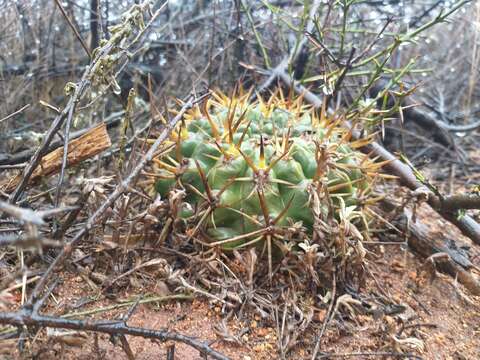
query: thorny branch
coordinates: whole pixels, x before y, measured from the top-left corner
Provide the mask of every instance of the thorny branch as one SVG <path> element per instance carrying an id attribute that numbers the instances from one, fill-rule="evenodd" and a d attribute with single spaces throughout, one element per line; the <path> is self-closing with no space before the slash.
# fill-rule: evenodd
<path id="1" fill-rule="evenodd" d="M 101 320 L 97 321 L 72 319 L 43 315 L 39 313 L 51 293 L 59 282 L 55 280 L 48 288 L 43 297 L 38 299 L 31 309 L 25 308 L 17 312 L 4 312 L 0 313 L 0 323 L 2 323 L 16 326 L 20 328 L 26 326 L 57 328 L 107 333 L 113 335 L 122 336 L 123 344 L 129 348 L 125 335 L 136 336 L 163 341 L 176 341 L 184 343 L 196 349 L 205 356 L 210 356 L 215 359 L 224 360 L 228 360 L 229 358 L 211 348 L 208 344 L 200 341 L 192 337 L 186 336 L 173 331 L 149 329 L 127 326 L 127 322 L 132 315 L 137 306 L 141 299 L 139 299 L 133 304 L 125 315 L 120 320 Z"/>
<path id="2" fill-rule="evenodd" d="M 81 320 L 67 319 L 43 315 L 36 313 L 28 313 L 24 311 L 14 312 L 15 313 L 3 312 L 0 313 L 0 323 L 8 324 L 20 327 L 25 326 L 46 327 L 98 332 L 116 335 L 124 335 L 137 336 L 145 338 L 158 340 L 163 342 L 168 341 L 175 341 L 184 343 L 196 349 L 201 353 L 212 358 L 222 360 L 228 360 L 229 358 L 211 348 L 209 345 L 194 338 L 177 333 L 173 331 L 148 329 L 128 326 L 124 321 L 101 321 Z"/>
<path id="3" fill-rule="evenodd" d="M 386 149 L 376 142 L 373 142 L 361 148 L 364 153 L 371 154 L 384 161 L 388 161 L 384 168 L 389 169 L 392 174 L 399 177 L 403 184 L 412 190 L 424 188 L 424 185 L 416 177 L 411 168 L 399 160 Z M 475 243 L 480 244 L 480 226 L 473 218 L 468 215 L 464 215 L 459 217 L 453 212 L 438 206 L 442 201 L 430 191 L 428 197 L 428 202 L 442 217 L 456 225 L 460 229 L 464 235 L 468 236 Z M 282 81 L 304 97 L 305 100 L 317 108 L 322 108 L 322 101 L 318 96 L 307 89 L 293 79 L 285 70 L 281 71 L 278 68 L 275 72 Z M 360 138 L 361 134 L 352 128 L 352 134 L 354 138 Z"/>

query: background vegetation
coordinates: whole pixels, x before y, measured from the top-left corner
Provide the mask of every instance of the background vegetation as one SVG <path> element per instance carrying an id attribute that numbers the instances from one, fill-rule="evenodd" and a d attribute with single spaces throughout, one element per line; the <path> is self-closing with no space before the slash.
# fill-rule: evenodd
<path id="1" fill-rule="evenodd" d="M 145 139 L 165 140 L 182 113 L 217 89 L 231 95 L 235 89 L 252 89 L 252 99 L 267 96 L 279 88 L 288 96 L 301 96 L 323 116 L 338 117 L 354 138 L 372 137 L 375 142 L 362 149 L 374 159 L 389 162 L 383 171 L 400 179 L 410 190 L 400 190 L 391 183 L 375 190 L 379 196 L 388 198 L 377 207 L 380 221 L 374 229 L 375 241 L 388 241 L 385 228 L 399 230 L 390 236 L 426 259 L 439 253 L 449 255 L 441 270 L 453 276 L 472 293 L 479 296 L 477 247 L 465 252 L 465 245 L 480 244 L 478 180 L 480 168 L 478 147 L 480 122 L 479 56 L 480 4 L 470 1 L 414 0 L 330 0 L 281 1 L 219 0 L 151 2 L 102 0 L 5 0 L 0 2 L 0 207 L 1 283 L 3 307 L 0 322 L 11 325 L 0 330 L 4 337 L 29 339 L 39 326 L 98 331 L 119 336 L 127 357 L 132 357 L 125 334 L 184 342 L 217 359 L 224 356 L 204 343 L 175 333 L 153 332 L 125 325 L 139 303 L 130 299 L 131 310 L 122 321 L 104 325 L 39 314 L 57 285 L 53 274 L 82 274 L 89 282 L 96 299 L 112 297 L 129 287 L 137 288 L 131 279 L 138 275 L 145 287 L 158 277 L 181 298 L 199 294 L 220 305 L 224 314 L 248 307 L 277 325 L 278 355 L 285 358 L 300 343 L 298 333 L 311 331 L 315 305 L 326 313 L 310 346 L 309 356 L 318 356 L 323 332 L 335 317 L 349 318 L 359 302 L 392 306 L 394 300 L 359 294 L 371 272 L 368 260 L 360 263 L 354 274 L 340 275 L 336 263 L 328 269 L 319 267 L 316 247 L 306 249 L 300 258 L 288 258 L 281 265 L 275 285 L 265 283 L 265 266 L 250 252 L 228 256 L 216 253 L 211 258 L 190 243 L 188 237 L 162 233 L 168 223 L 167 202 L 144 191 L 156 145 L 149 154 Z M 457 227 L 467 237 L 454 246 L 443 239 L 435 240 L 416 223 L 416 210 L 426 201 L 449 227 Z M 70 165 L 64 148 L 104 121 L 109 133 L 97 139 L 109 143 L 87 158 Z M 422 348 L 410 338 L 408 347 L 400 336 L 387 346 L 389 356 Z M 57 149 L 59 161 L 55 171 L 47 173 L 41 157 Z M 326 275 L 321 284 L 313 280 L 317 271 Z M 297 275 L 298 285 L 292 286 L 288 273 Z M 162 302 L 144 294 L 141 301 Z M 159 236 L 168 242 L 155 249 Z M 10 298 L 20 288 L 19 302 Z M 279 328 L 282 321 L 293 325 Z"/>

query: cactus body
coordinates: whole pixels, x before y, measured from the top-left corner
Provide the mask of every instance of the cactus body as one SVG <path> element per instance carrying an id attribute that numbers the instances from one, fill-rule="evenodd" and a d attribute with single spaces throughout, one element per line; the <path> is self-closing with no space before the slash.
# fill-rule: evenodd
<path id="1" fill-rule="evenodd" d="M 271 228 L 280 229 L 299 223 L 311 234 L 317 216 L 325 218 L 329 216 L 340 220 L 340 207 L 350 206 L 359 211 L 372 181 L 371 161 L 353 148 L 347 132 L 331 119 L 319 118 L 312 110 L 302 106 L 301 101 L 284 100 L 282 96 L 273 97 L 267 102 L 248 103 L 247 96 L 231 99 L 216 93 L 214 101 L 210 100 L 203 108 L 199 107 L 191 111 L 172 137 L 171 142 L 172 149 L 156 161 L 157 180 L 154 189 L 166 199 L 172 189 L 181 189 L 185 191 L 184 205 L 193 210 L 181 212 L 181 216 L 211 242 L 220 244 L 225 250 L 247 245 L 271 233 Z M 323 198 L 315 215 L 311 196 L 313 191 L 322 192 L 318 197 Z"/>

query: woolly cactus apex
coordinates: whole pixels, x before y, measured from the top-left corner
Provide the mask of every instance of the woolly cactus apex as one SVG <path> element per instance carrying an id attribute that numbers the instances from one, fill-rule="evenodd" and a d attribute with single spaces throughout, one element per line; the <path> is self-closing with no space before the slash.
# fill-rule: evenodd
<path id="1" fill-rule="evenodd" d="M 317 114 L 313 109 L 303 105 L 302 99 L 287 99 L 281 94 L 270 97 L 267 101 L 248 102 L 249 94 L 230 97 L 215 92 L 212 98 L 202 105 L 191 110 L 184 118 L 182 123 L 172 135 L 169 150 L 154 160 L 155 188 L 162 198 L 167 198 L 173 189 L 182 189 L 185 195 L 178 215 L 187 225 L 188 233 L 208 245 L 231 249 L 256 245 L 268 250 L 270 261 L 273 248 L 281 254 L 291 248 L 289 230 L 299 229 L 310 236 L 319 223 L 337 223 L 345 236 L 361 240 L 368 232 L 369 217 L 364 207 L 371 202 L 371 190 L 380 166 L 355 149 L 369 140 L 352 142 L 350 133 L 340 126 L 340 119 L 327 117 L 325 113 Z"/>

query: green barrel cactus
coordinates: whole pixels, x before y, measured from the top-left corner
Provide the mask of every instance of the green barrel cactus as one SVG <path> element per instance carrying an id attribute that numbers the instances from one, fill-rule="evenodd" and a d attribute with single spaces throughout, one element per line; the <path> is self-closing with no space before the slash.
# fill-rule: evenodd
<path id="1" fill-rule="evenodd" d="M 272 96 L 268 101 L 248 102 L 248 94 L 231 98 L 216 92 L 211 99 L 189 112 L 172 136 L 167 150 L 155 160 L 155 190 L 164 198 L 168 198 L 173 190 L 182 190 L 184 194 L 181 209 L 176 213 L 190 226 L 188 234 L 202 239 L 207 244 L 225 249 L 232 249 L 268 243 L 270 255 L 273 248 L 281 248 L 285 229 L 300 228 L 311 234 L 317 221 L 335 219 L 341 224 L 347 222 L 349 227 L 355 226 L 357 235 L 361 233 L 367 222 L 363 208 L 371 200 L 370 189 L 379 167 L 366 156 L 355 149 L 369 140 L 352 142 L 350 133 L 340 126 L 340 120 L 327 117 L 324 112 L 318 113 L 302 104 L 301 99 L 286 99 L 281 95 Z"/>

